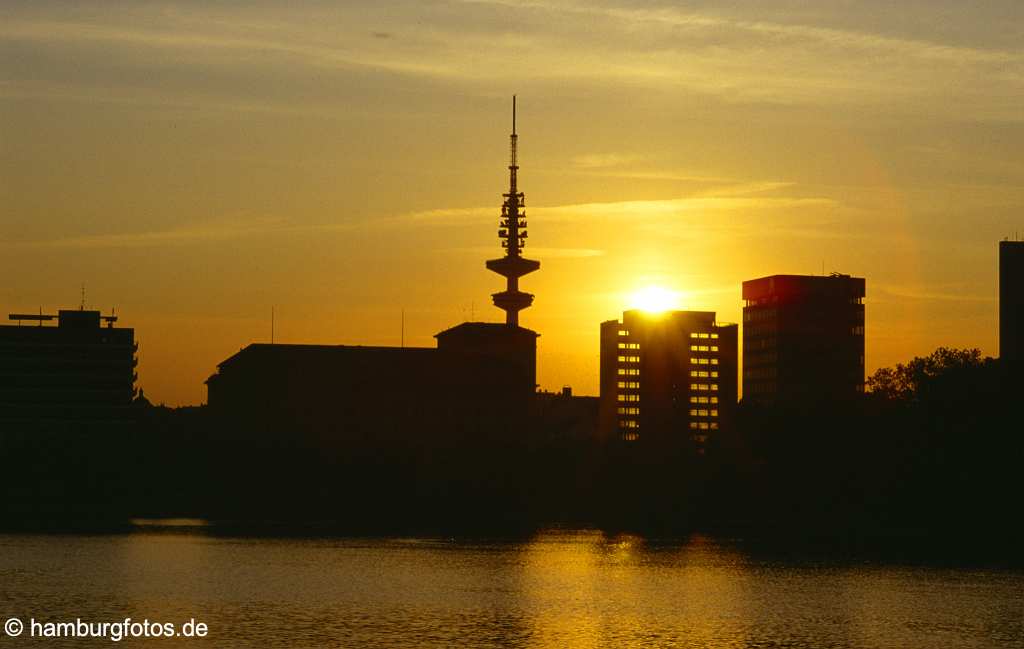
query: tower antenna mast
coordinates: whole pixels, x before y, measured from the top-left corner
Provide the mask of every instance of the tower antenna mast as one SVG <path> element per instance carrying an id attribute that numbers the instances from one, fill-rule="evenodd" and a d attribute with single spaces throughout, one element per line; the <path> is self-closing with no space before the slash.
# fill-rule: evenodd
<path id="1" fill-rule="evenodd" d="M 486 261 L 486 268 L 506 278 L 506 290 L 492 295 L 494 305 L 506 312 L 506 324 L 511 327 L 518 327 L 518 312 L 532 305 L 534 295 L 519 290 L 518 282 L 520 277 L 538 269 L 541 262 L 521 257 L 527 235 L 524 193 L 518 190 L 517 173 L 519 168 L 517 157 L 516 97 L 514 94 L 512 105 L 512 131 L 510 139 L 509 192 L 503 194 L 504 200 L 502 207 L 498 235 L 505 252 L 504 257 Z"/>

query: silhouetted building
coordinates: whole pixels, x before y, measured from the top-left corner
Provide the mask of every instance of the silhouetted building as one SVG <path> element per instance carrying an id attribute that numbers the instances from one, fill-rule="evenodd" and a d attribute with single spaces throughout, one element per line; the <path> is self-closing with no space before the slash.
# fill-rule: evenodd
<path id="1" fill-rule="evenodd" d="M 759 403 L 800 402 L 849 399 L 864 391 L 864 313 L 865 279 L 833 274 L 829 276 L 776 275 L 743 282 L 742 295 L 745 302 L 743 321 L 743 398 Z"/>
<path id="2" fill-rule="evenodd" d="M 999 242 L 999 340 L 1000 358 L 1015 362 L 1024 361 L 1024 241 L 1007 241 Z"/>
<path id="3" fill-rule="evenodd" d="M 462 363 L 468 368 L 474 368 L 481 364 L 504 368 L 505 377 L 493 388 L 506 391 L 508 395 L 520 398 L 532 396 L 536 389 L 536 340 L 540 334 L 525 328 L 498 323 L 466 322 L 436 334 L 438 351 L 449 357 L 449 363 L 455 364 Z"/>
<path id="4" fill-rule="evenodd" d="M 535 332 L 493 323 L 464 323 L 436 335 L 437 349 L 327 345 L 252 344 L 218 365 L 218 371 L 207 380 L 209 407 L 229 430 L 240 433 L 263 433 L 335 442 L 429 442 L 438 435 L 482 434 L 503 436 L 517 434 L 510 429 L 526 416 L 535 387 Z"/>
<path id="5" fill-rule="evenodd" d="M 615 435 L 623 441 L 653 443 L 690 439 L 701 448 L 709 436 L 731 424 L 737 399 L 737 324 L 717 324 L 714 312 L 677 311 L 654 314 L 631 310 L 623 313 L 622 321 L 610 320 L 601 324 L 600 383 L 600 419 L 602 435 Z"/>
<path id="6" fill-rule="evenodd" d="M 50 422 L 99 422 L 124 421 L 129 418 L 129 407 L 135 394 L 136 366 L 134 330 L 130 328 L 114 328 L 115 316 L 101 316 L 100 311 L 60 310 L 57 315 L 10 314 L 9 319 L 20 324 L 0 326 L 0 421 L 39 424 Z"/>

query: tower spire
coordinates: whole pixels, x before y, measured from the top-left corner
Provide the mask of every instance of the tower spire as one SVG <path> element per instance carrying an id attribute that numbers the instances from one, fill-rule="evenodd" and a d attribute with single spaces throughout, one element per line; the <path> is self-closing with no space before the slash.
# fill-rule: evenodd
<path id="1" fill-rule="evenodd" d="M 539 261 L 526 259 L 521 255 L 527 236 L 524 203 L 524 194 L 518 190 L 517 183 L 518 164 L 517 159 L 516 98 L 514 94 L 512 109 L 512 132 L 510 137 L 509 192 L 504 195 L 498 234 L 505 252 L 504 257 L 486 261 L 486 267 L 506 278 L 506 290 L 492 295 L 494 305 L 506 312 L 506 324 L 513 327 L 518 325 L 518 312 L 532 304 L 534 295 L 519 291 L 518 278 L 536 270 L 541 266 Z"/>

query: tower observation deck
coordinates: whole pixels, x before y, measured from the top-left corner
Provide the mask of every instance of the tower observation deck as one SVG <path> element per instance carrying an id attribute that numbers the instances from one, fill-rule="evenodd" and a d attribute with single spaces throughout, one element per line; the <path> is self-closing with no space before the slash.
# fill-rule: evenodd
<path id="1" fill-rule="evenodd" d="M 520 277 L 536 270 L 541 266 L 539 261 L 523 258 L 522 253 L 527 235 L 527 225 L 524 207 L 524 194 L 517 189 L 517 166 L 516 99 L 514 95 L 513 100 L 513 126 L 510 138 L 510 184 L 508 193 L 503 194 L 504 199 L 498 233 L 505 255 L 497 259 L 487 260 L 486 268 L 506 278 L 506 287 L 504 291 L 492 294 L 493 304 L 506 312 L 506 326 L 517 327 L 519 311 L 531 306 L 534 296 L 519 290 L 518 282 Z"/>

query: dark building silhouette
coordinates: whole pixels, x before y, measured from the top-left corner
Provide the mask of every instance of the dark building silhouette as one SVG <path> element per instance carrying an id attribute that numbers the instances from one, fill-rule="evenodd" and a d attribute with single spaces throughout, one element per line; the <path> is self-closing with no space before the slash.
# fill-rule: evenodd
<path id="1" fill-rule="evenodd" d="M 471 339 L 484 323 L 467 323 L 438 335 L 439 349 L 322 345 L 252 344 L 219 364 L 217 372 L 207 380 L 209 407 L 231 430 L 301 436 L 305 438 L 352 442 L 409 439 L 452 426 L 455 418 L 462 424 L 484 425 L 489 418 L 501 417 L 499 404 L 518 400 L 520 411 L 524 411 L 533 392 L 532 368 L 522 366 L 521 348 L 508 349 L 487 340 L 463 340 L 458 337 L 469 330 Z M 532 343 L 520 331 L 520 344 Z"/>
<path id="2" fill-rule="evenodd" d="M 848 399 L 864 391 L 864 313 L 865 279 L 832 273 L 828 276 L 776 275 L 742 282 L 742 296 L 745 302 L 743 321 L 743 398 L 760 403 L 795 402 Z"/>
<path id="3" fill-rule="evenodd" d="M 0 326 L 0 421 L 36 425 L 65 422 L 114 422 L 129 420 L 129 408 L 135 393 L 137 349 L 132 328 L 115 328 L 116 316 L 102 316 L 99 311 L 79 310 L 60 310 L 57 315 L 10 314 L 9 319 L 19 324 Z"/>
<path id="4" fill-rule="evenodd" d="M 1016 363 L 1024 361 L 1024 241 L 1014 241 L 1004 240 L 999 243 L 999 342 L 1000 358 Z"/>
<path id="5" fill-rule="evenodd" d="M 717 324 L 714 312 L 677 311 L 654 314 L 631 310 L 623 313 L 622 321 L 610 320 L 601 324 L 600 381 L 600 428 L 603 436 L 616 436 L 623 441 L 653 443 L 691 439 L 701 448 L 708 438 L 731 424 L 737 399 L 737 324 Z"/>

